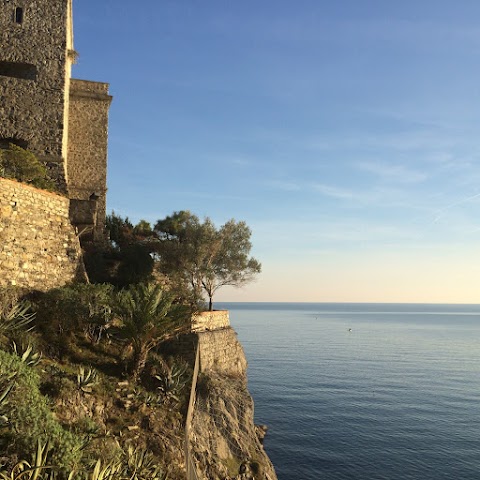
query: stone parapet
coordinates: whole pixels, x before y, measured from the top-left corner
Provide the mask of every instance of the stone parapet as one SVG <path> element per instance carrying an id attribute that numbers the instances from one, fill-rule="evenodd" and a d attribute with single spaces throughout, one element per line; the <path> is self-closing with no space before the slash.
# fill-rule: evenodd
<path id="1" fill-rule="evenodd" d="M 69 220 L 69 202 L 67 198 L 10 180 L 0 178 L 0 286 L 15 285 L 24 288 L 43 291 L 62 286 L 84 275 L 80 245 L 74 229 Z"/>
<path id="2" fill-rule="evenodd" d="M 229 316 L 229 311 L 225 310 L 217 310 L 213 311 L 209 311 L 197 313 L 192 316 L 192 331 L 195 332 L 213 331 L 214 330 L 230 327 Z"/>
<path id="3" fill-rule="evenodd" d="M 110 98 L 112 98 L 108 95 L 109 91 L 109 83 L 85 80 L 75 79 L 71 78 L 70 93 L 72 94 L 76 94 L 80 92 L 86 93 L 90 93 L 103 94 Z"/>

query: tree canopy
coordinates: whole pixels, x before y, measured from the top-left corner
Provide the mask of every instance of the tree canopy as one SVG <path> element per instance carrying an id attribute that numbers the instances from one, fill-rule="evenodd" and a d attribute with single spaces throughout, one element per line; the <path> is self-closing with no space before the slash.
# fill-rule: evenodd
<path id="1" fill-rule="evenodd" d="M 240 287 L 250 282 L 261 270 L 261 264 L 254 258 L 249 256 L 252 245 L 250 241 L 251 231 L 244 221 L 230 220 L 217 229 L 211 220 L 207 217 L 202 221 L 195 215 L 187 211 L 179 211 L 157 222 L 154 229 L 158 239 L 157 248 L 160 270 L 165 274 L 189 286 L 193 301 L 198 302 L 205 292 L 209 299 L 209 310 L 213 310 L 213 298 L 218 289 L 224 286 Z"/>

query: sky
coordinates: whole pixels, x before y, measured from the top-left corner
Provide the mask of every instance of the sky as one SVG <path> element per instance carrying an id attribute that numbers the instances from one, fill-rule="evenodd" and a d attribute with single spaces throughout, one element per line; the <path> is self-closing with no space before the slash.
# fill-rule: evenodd
<path id="1" fill-rule="evenodd" d="M 410 0 L 396 1 L 374 0 L 145 0 L 140 3 L 123 0 L 74 0 L 75 47 L 80 56 L 73 77 L 108 82 L 114 98 L 110 112 L 108 182 L 108 209 L 136 221 L 143 219 L 153 222 L 179 210 L 189 210 L 220 225 L 232 218 L 246 221 L 252 231 L 252 253 L 262 264 L 262 272 L 254 283 L 241 289 L 225 288 L 217 292 L 216 301 L 480 303 L 480 1 Z"/>

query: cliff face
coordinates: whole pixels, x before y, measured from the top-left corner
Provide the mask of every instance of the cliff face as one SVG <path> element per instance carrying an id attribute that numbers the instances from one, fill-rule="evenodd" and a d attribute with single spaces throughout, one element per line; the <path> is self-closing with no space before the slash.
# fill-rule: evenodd
<path id="1" fill-rule="evenodd" d="M 213 480 L 228 479 L 258 479 L 273 480 L 277 479 L 273 466 L 265 452 L 257 433 L 258 429 L 254 424 L 254 405 L 247 388 L 247 378 L 246 373 L 247 363 L 243 350 L 232 327 L 219 330 L 199 333 L 199 342 L 201 370 L 197 384 L 197 393 L 193 416 L 191 432 L 191 445 L 193 460 L 201 477 Z"/>

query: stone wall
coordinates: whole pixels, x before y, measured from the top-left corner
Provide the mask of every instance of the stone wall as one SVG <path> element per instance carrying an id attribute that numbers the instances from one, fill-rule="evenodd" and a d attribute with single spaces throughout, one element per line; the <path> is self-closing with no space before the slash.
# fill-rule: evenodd
<path id="1" fill-rule="evenodd" d="M 25 288 L 44 291 L 61 286 L 81 276 L 83 271 L 83 266 L 79 241 L 69 220 L 69 199 L 10 180 L 0 178 L 0 286 L 15 285 Z"/>
<path id="2" fill-rule="evenodd" d="M 213 311 L 207 311 L 198 313 L 192 316 L 192 332 L 199 332 L 215 330 L 230 327 L 229 316 L 229 312 L 226 310 L 217 310 Z"/>
<path id="3" fill-rule="evenodd" d="M 67 174 L 68 190 L 70 198 L 84 200 L 88 200 L 92 194 L 98 195 L 97 208 L 97 221 L 100 231 L 103 227 L 106 213 L 107 152 L 108 136 L 108 113 L 112 98 L 108 93 L 108 84 L 104 83 L 72 79 L 70 89 L 68 140 L 68 155 Z"/>
<path id="4" fill-rule="evenodd" d="M 220 330 L 201 332 L 198 333 L 198 343 L 200 351 L 200 368 L 202 373 L 209 373 L 214 372 L 224 374 L 237 376 L 246 374 L 247 362 L 241 345 L 237 338 L 236 333 L 232 328 L 225 328 Z"/>
<path id="5" fill-rule="evenodd" d="M 7 141 L 13 140 L 19 145 L 32 151 L 39 158 L 47 162 L 52 169 L 63 176 L 63 164 L 65 157 L 65 103 L 68 96 L 69 81 L 72 58 L 70 54 L 71 32 L 67 31 L 70 24 L 71 0 L 26 0 L 19 2 L 0 0 L 0 140 Z M 16 10 L 22 8 L 21 23 L 16 18 Z"/>

